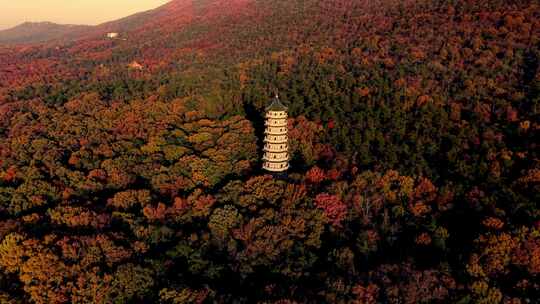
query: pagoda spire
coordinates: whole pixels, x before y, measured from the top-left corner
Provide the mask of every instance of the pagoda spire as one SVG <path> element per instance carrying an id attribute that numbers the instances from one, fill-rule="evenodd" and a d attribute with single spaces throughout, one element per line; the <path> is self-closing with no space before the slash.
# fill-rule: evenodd
<path id="1" fill-rule="evenodd" d="M 288 139 L 287 118 L 287 107 L 280 102 L 278 94 L 276 94 L 275 97 L 271 103 L 266 109 L 265 135 L 264 144 L 263 169 L 272 172 L 283 172 L 289 169 Z"/>

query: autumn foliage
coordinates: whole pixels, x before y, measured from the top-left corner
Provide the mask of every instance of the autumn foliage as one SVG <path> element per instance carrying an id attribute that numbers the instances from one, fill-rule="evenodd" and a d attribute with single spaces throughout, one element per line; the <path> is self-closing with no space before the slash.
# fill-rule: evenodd
<path id="1" fill-rule="evenodd" d="M 156 10 L 93 28 L 76 40 L 35 45 L 0 47 L 0 303 L 523 303 L 533 303 L 540 298 L 540 165 L 538 159 L 538 113 L 540 97 L 540 6 L 533 1 L 365 1 L 339 0 L 327 1 L 175 0 Z M 290 109 L 288 122 L 291 168 L 286 176 L 271 176 L 259 169 L 265 110 L 270 93 L 277 90 Z M 128 40 L 105 40 L 102 33 L 121 29 Z M 141 71 L 126 68 L 134 60 L 145 66 Z"/>

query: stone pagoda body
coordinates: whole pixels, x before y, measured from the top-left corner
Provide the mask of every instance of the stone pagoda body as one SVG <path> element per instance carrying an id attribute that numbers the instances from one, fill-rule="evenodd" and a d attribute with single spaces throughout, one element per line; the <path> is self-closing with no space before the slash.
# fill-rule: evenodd
<path id="1" fill-rule="evenodd" d="M 278 97 L 276 96 L 270 105 L 266 109 L 266 117 L 265 130 L 263 168 L 268 171 L 277 173 L 284 172 L 289 168 L 288 138 L 287 121 L 288 116 L 287 111 L 287 107 L 280 102 Z"/>

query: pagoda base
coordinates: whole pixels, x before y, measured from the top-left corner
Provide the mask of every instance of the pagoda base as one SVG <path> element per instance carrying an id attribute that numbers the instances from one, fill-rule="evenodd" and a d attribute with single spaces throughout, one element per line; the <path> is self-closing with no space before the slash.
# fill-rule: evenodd
<path id="1" fill-rule="evenodd" d="M 291 167 L 288 165 L 286 167 L 280 168 L 272 168 L 268 167 L 265 165 L 263 165 L 263 169 L 272 173 L 276 173 L 285 172 Z"/>

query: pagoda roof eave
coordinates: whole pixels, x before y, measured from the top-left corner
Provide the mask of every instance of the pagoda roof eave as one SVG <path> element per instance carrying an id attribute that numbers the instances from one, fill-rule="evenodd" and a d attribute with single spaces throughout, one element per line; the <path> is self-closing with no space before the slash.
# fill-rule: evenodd
<path id="1" fill-rule="evenodd" d="M 281 102 L 277 96 L 273 99 L 273 100 L 271 104 L 266 107 L 266 111 L 278 111 L 276 112 L 286 111 L 288 110 L 287 106 L 286 106 L 282 103 Z"/>

